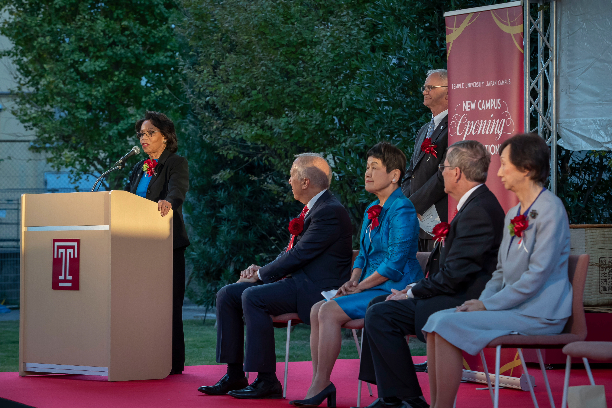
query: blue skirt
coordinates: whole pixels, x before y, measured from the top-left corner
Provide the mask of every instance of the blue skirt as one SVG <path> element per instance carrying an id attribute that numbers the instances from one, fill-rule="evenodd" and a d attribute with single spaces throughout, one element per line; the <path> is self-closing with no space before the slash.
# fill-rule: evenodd
<path id="1" fill-rule="evenodd" d="M 334 300 L 349 317 L 354 320 L 364 318 L 368 305 L 373 298 L 383 295 L 388 296 L 391 292 L 379 289 L 369 289 L 362 292 L 354 294 L 343 296 Z"/>

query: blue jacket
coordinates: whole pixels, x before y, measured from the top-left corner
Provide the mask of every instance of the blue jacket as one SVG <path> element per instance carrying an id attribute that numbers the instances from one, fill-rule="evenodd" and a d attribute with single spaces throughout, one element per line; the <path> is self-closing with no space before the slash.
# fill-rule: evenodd
<path id="1" fill-rule="evenodd" d="M 390 196 L 385 203 L 378 218 L 380 223 L 373 231 L 369 231 L 370 220 L 367 215 L 367 209 L 378 204 L 379 200 L 374 201 L 366 210 L 362 225 L 360 239 L 360 251 L 354 263 L 353 268 L 362 268 L 361 281 L 376 272 L 390 280 L 372 288 L 389 292 L 393 289 L 402 290 L 409 284 L 417 281 L 423 278 L 423 272 L 416 258 L 419 223 L 414 206 L 403 194 L 399 187 Z"/>

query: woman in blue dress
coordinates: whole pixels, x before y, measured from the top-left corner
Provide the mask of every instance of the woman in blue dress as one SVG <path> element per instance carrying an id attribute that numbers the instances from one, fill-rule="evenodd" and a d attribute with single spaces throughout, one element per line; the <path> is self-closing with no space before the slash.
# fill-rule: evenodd
<path id="1" fill-rule="evenodd" d="M 334 407 L 336 390 L 330 379 L 330 375 L 341 348 L 341 326 L 351 320 L 363 318 L 370 300 L 377 296 L 390 294 L 392 289 L 401 290 L 424 276 L 416 258 L 419 224 L 414 206 L 402 193 L 400 186 L 406 166 L 406 158 L 402 151 L 388 143 L 382 142 L 369 149 L 365 177 L 365 190 L 377 196 L 377 200 L 368 206 L 362 225 L 360 239 L 360 251 L 354 263 L 351 279 L 342 286 L 331 300 L 318 302 L 311 309 L 311 335 L 310 340 L 313 365 L 313 376 L 312 383 L 304 400 L 290 401 L 293 406 L 317 406 L 327 399 L 328 407 Z"/>

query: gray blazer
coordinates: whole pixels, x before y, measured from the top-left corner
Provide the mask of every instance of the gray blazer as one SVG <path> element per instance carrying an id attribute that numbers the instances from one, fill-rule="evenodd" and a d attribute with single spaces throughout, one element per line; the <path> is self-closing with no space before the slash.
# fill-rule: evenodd
<path id="1" fill-rule="evenodd" d="M 570 316 L 572 312 L 572 289 L 568 276 L 568 259 L 570 251 L 570 235 L 567 213 L 560 199 L 546 189 L 539 197 L 532 206 L 528 216 L 529 227 L 524 231 L 520 247 L 518 237 L 511 238 L 508 227 L 512 218 L 517 215 L 518 205 L 509 210 L 505 218 L 506 227 L 499 251 L 497 268 L 480 297 L 487 310 L 513 310 L 522 315 L 551 319 L 562 319 Z"/>

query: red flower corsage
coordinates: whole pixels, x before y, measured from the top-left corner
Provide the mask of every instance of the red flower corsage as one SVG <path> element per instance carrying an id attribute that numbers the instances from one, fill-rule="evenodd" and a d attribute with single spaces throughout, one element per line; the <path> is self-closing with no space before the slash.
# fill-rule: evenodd
<path id="1" fill-rule="evenodd" d="M 444 245 L 444 241 L 449 231 L 450 225 L 449 223 L 445 222 L 440 222 L 434 227 L 432 232 L 434 236 L 434 241 L 437 242 L 442 242 L 442 245 Z"/>
<path id="2" fill-rule="evenodd" d="M 519 247 L 521 245 L 522 241 L 523 232 L 528 228 L 529 222 L 527 216 L 523 214 L 524 215 L 518 215 L 514 217 L 511 221 L 510 225 L 508 227 L 510 231 L 510 235 L 514 237 L 515 236 L 521 238 L 518 242 Z"/>
<path id="3" fill-rule="evenodd" d="M 511 224 L 508 227 L 510 231 L 510 236 L 516 236 L 520 238 L 522 237 L 524 231 L 528 228 L 529 224 L 528 218 L 524 215 L 519 215 L 515 217 L 511 220 Z"/>
<path id="4" fill-rule="evenodd" d="M 424 153 L 428 154 L 432 154 L 435 158 L 437 158 L 437 154 L 435 148 L 438 146 L 433 144 L 432 143 L 430 138 L 426 138 L 421 145 L 421 149 Z"/>
<path id="5" fill-rule="evenodd" d="M 367 210 L 368 218 L 370 220 L 371 220 L 370 226 L 370 230 L 372 230 L 378 226 L 380 224 L 378 218 L 383 208 L 379 205 L 374 205 Z"/>
<path id="6" fill-rule="evenodd" d="M 288 227 L 289 232 L 294 236 L 296 236 L 300 234 L 303 230 L 304 224 L 304 218 L 302 217 L 298 217 L 291 220 Z"/>
<path id="7" fill-rule="evenodd" d="M 142 168 L 144 172 L 146 172 L 149 177 L 150 177 L 156 174 L 154 170 L 158 163 L 158 162 L 151 159 L 147 159 L 144 163 Z"/>

